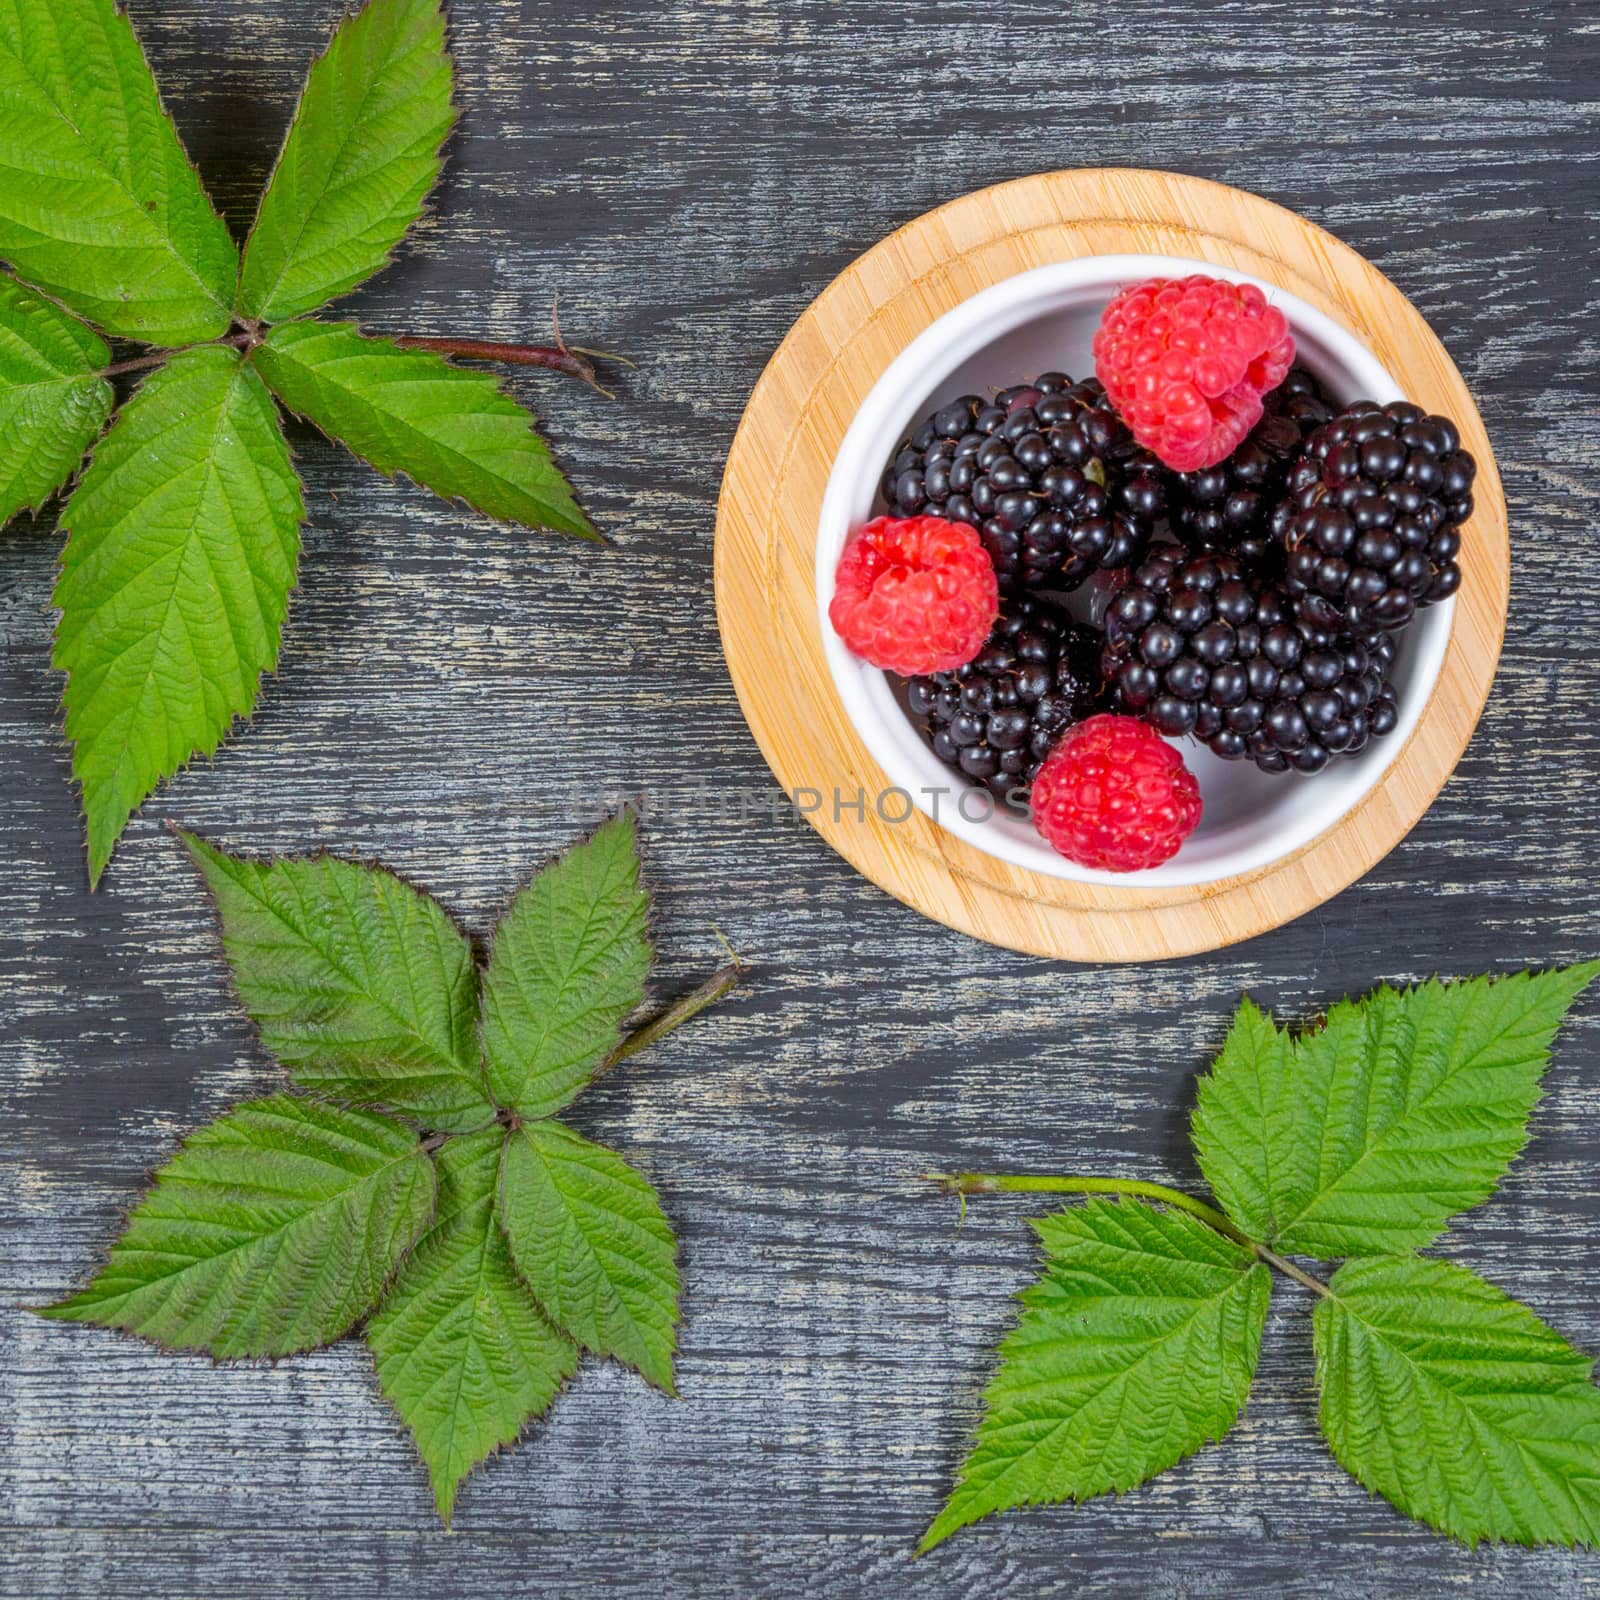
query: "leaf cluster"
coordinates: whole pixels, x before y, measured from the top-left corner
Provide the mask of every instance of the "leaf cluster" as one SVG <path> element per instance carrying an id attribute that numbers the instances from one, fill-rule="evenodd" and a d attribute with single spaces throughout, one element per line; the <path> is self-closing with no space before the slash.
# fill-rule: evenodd
<path id="1" fill-rule="evenodd" d="M 334 1342 L 363 1322 L 381 1388 L 412 1433 L 447 1521 L 462 1478 L 544 1411 L 578 1365 L 580 1348 L 618 1359 L 672 1394 L 680 1286 L 674 1234 L 652 1186 L 620 1156 L 553 1119 L 625 1048 L 620 1028 L 640 1003 L 651 956 L 633 822 L 624 814 L 542 871 L 510 902 L 480 971 L 469 942 L 437 902 L 381 868 L 324 857 L 263 862 L 233 857 L 190 835 L 185 840 L 219 907 L 225 949 L 242 1002 L 302 1095 L 283 1093 L 242 1105 L 192 1136 L 162 1170 L 89 1285 L 41 1315 L 126 1330 L 174 1350 L 204 1351 L 218 1358 L 276 1358 Z"/>
<path id="2" fill-rule="evenodd" d="M 274 668 L 299 558 L 304 502 L 278 408 L 288 408 L 386 473 L 404 472 L 429 489 L 510 522 L 594 537 L 527 411 L 485 375 L 312 314 L 380 270 L 421 212 L 454 122 L 453 75 L 440 0 L 374 0 L 343 22 L 312 69 L 242 254 L 190 165 L 130 23 L 111 0 L 0 0 L 0 255 L 15 275 L 0 274 L 0 523 L 44 503 L 94 450 L 59 519 L 68 536 L 55 602 L 60 611 L 52 664 L 66 674 L 65 723 L 85 812 L 91 882 L 98 879 L 128 818 L 150 792 L 196 754 L 212 755 L 235 720 L 252 713 L 262 673 Z M 110 377 L 124 367 L 155 369 L 119 411 Z M 167 351 L 114 366 L 102 333 Z"/>
<path id="3" fill-rule="evenodd" d="M 1334 1006 L 1322 1025 L 1294 1038 L 1246 999 L 1210 1072 L 1201 1079 L 1191 1133 L 1201 1168 L 1222 1210 L 1137 1180 L 973 1178 L 969 1187 L 1116 1192 L 1033 1222 L 1045 1258 L 1040 1278 L 1021 1295 L 1021 1320 L 1004 1341 L 970 1456 L 921 1549 L 997 1510 L 1130 1490 L 1230 1430 L 1251 1389 L 1276 1267 L 1317 1292 L 1313 1331 L 1322 1430 L 1336 1459 L 1365 1486 L 1413 1517 L 1461 1540 L 1600 1545 L 1600 1397 L 1590 1360 L 1523 1306 L 1464 1266 L 1417 1254 L 1439 1238 L 1452 1217 L 1486 1199 L 1524 1144 L 1557 1025 L 1600 968 L 1593 962 L 1560 971 L 1391 990 Z M 1285 1258 L 1292 1255 L 1344 1262 L 1325 1284 Z"/>

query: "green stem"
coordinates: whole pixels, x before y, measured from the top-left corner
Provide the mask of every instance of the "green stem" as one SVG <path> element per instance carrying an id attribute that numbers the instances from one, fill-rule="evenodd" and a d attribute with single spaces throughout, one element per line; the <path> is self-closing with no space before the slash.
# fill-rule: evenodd
<path id="1" fill-rule="evenodd" d="M 1223 1236 L 1255 1254 L 1263 1262 L 1321 1296 L 1332 1297 L 1327 1285 L 1240 1230 L 1220 1210 L 1183 1192 L 1161 1185 L 1139 1180 L 1093 1177 L 1041 1176 L 966 1173 L 922 1175 L 944 1192 L 965 1197 L 971 1194 L 1005 1192 L 1127 1195 L 1153 1200 L 1191 1214 Z"/>
<path id="2" fill-rule="evenodd" d="M 717 971 L 694 990 L 628 1036 L 609 1057 L 600 1070 L 605 1072 L 640 1050 L 654 1043 L 723 997 L 737 985 L 744 972 L 743 965 L 736 960 Z"/>
<path id="3" fill-rule="evenodd" d="M 736 957 L 688 994 L 629 1035 L 594 1073 L 595 1078 L 638 1051 L 657 1041 L 723 997 L 735 987 L 745 972 L 745 967 Z M 493 1120 L 470 1132 L 480 1133 L 496 1126 L 515 1128 L 521 1124 L 514 1111 L 501 1107 Z M 422 1153 L 432 1154 L 459 1134 L 450 1132 L 432 1132 L 419 1142 Z"/>

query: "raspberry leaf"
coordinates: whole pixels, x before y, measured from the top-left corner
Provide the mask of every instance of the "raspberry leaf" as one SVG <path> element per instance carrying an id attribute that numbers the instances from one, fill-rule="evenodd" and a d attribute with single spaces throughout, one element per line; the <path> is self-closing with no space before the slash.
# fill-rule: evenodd
<path id="1" fill-rule="evenodd" d="M 446 1132 L 480 1128 L 493 1121 L 496 1109 L 486 1096 L 477 1036 L 477 974 L 469 943 L 438 903 L 382 868 L 327 858 L 261 862 L 230 857 L 191 834 L 183 838 L 218 903 L 225 949 L 241 998 L 270 1050 L 302 1086 L 344 1101 L 388 1107 Z"/>
<path id="2" fill-rule="evenodd" d="M 516 1439 L 531 1418 L 543 1414 L 578 1364 L 577 1346 L 551 1326 L 515 1273 L 504 1237 L 495 1219 L 495 1190 L 504 1136 L 498 1128 L 452 1140 L 438 1152 L 439 1200 L 434 1223 L 415 1248 L 366 1331 L 381 1389 L 410 1430 L 429 1473 L 440 1515 L 448 1522 L 461 1481 L 491 1453 Z"/>
<path id="3" fill-rule="evenodd" d="M 1341 1001 L 1320 1028 L 1302 1035 L 1285 1056 L 1263 1027 L 1245 1022 L 1237 1049 L 1226 1051 L 1199 1093 L 1195 1137 L 1207 1176 L 1235 1220 L 1284 1251 L 1321 1258 L 1406 1252 L 1436 1239 L 1452 1216 L 1483 1201 L 1523 1146 L 1556 1027 L 1579 993 L 1600 973 L 1600 962 L 1560 970 L 1444 985 L 1432 980 L 1406 992 L 1383 988 L 1361 1002 Z"/>
<path id="4" fill-rule="evenodd" d="M 110 0 L 0 0 L 0 253 L 23 277 L 111 333 L 169 346 L 216 338 L 230 327 L 238 253 L 185 155 L 129 21 Z"/>
<path id="5" fill-rule="evenodd" d="M 1270 1273 L 1247 1252 L 1186 1213 L 1130 1202 L 1095 1200 L 1034 1221 L 1046 1258 L 1040 1278 L 1021 1294 L 1022 1318 L 1000 1347 L 1001 1365 L 985 1394 L 985 1413 L 955 1490 L 918 1547 L 923 1553 L 962 1527 L 1008 1507 L 1084 1499 L 1133 1487 L 1228 1432 L 1244 1402 L 1254 1373 L 1270 1294 Z"/>
<path id="6" fill-rule="evenodd" d="M 438 355 L 362 334 L 352 323 L 292 322 L 274 328 L 254 357 L 264 378 L 286 405 L 384 473 L 403 472 L 445 499 L 460 499 L 492 518 L 589 538 L 597 537 L 525 410 L 486 375 L 455 367 Z"/>
<path id="7" fill-rule="evenodd" d="M 403 1255 L 426 1227 L 435 1205 L 435 1170 L 411 1131 L 381 1116 L 279 1096 L 246 1104 L 190 1137 L 131 1216 L 106 1265 L 85 1289 L 41 1315 L 123 1329 L 175 1349 L 202 1350 L 220 1358 L 278 1356 L 313 1348 L 339 1338 L 374 1305 Z"/>
<path id="8" fill-rule="evenodd" d="M 212 754 L 236 717 L 251 713 L 261 673 L 273 667 L 298 561 L 302 497 L 274 406 L 260 379 L 235 351 L 215 346 L 182 351 L 141 385 L 103 440 L 60 518 L 69 535 L 54 601 L 60 609 L 53 664 L 70 675 L 64 694 L 66 726 L 87 818 L 91 881 L 97 880 L 127 819 L 159 781 L 172 775 L 195 753 Z"/>
<path id="9" fill-rule="evenodd" d="M 483 984 L 482 1037 L 489 1089 L 495 1100 L 530 1121 L 549 1116 L 571 1101 L 618 1046 L 623 1018 L 640 1004 L 651 955 L 646 929 L 648 896 L 640 884 L 634 822 L 627 813 L 601 826 L 591 839 L 543 869 L 517 896 L 495 932 Z"/>
<path id="10" fill-rule="evenodd" d="M 1406 1257 L 1349 1261 L 1334 1275 L 1313 1319 L 1322 1427 L 1337 1460 L 1367 1488 L 1388 1498 L 1399 1510 L 1472 1545 L 1485 1538 L 1527 1544 L 1600 1544 L 1600 1392 L 1592 1383 L 1592 1363 L 1524 1306 L 1466 1269 L 1443 1261 Z"/>
<path id="11" fill-rule="evenodd" d="M 603 1356 L 614 1356 L 669 1393 L 674 1393 L 673 1367 L 680 1286 L 674 1234 L 652 1186 L 617 1154 L 587 1140 L 557 1122 L 528 1123 L 507 1137 L 500 1175 L 499 1212 L 518 1272 L 553 1322 L 581 1344 Z"/>
<path id="12" fill-rule="evenodd" d="M 109 416 L 114 397 L 111 385 L 97 374 L 111 359 L 103 341 L 75 317 L 50 300 L 10 278 L 0 274 L 0 524 L 10 520 L 19 510 L 36 508 L 64 483 Z"/>
<path id="13" fill-rule="evenodd" d="M 1264 1240 L 1275 1238 L 1278 1210 L 1289 1202 L 1287 1167 L 1273 1162 L 1274 1155 L 1292 1144 L 1294 1136 L 1292 1040 L 1245 996 L 1211 1071 L 1200 1078 L 1191 1129 L 1199 1165 L 1210 1187 L 1231 1220 L 1252 1237 Z"/>
<path id="14" fill-rule="evenodd" d="M 315 309 L 380 271 L 416 217 L 441 168 L 440 150 L 453 125 L 451 61 L 444 48 L 444 19 L 438 0 L 371 0 L 361 12 L 342 21 L 324 55 L 314 63 L 245 252 L 237 306 L 246 316 L 278 322 Z"/>

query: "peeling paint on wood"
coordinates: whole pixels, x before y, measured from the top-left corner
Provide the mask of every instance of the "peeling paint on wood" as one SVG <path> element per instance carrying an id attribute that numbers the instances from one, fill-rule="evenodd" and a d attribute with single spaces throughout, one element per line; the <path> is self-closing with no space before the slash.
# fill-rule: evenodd
<path id="1" fill-rule="evenodd" d="M 147 804 L 91 898 L 47 659 L 54 534 L 48 518 L 0 534 L 0 1171 L 0 1582 L 8 1596 L 613 1596 L 1102 1595 L 1577 1596 L 1600 1590 L 1595 1556 L 1456 1548 L 1401 1519 L 1343 1475 L 1317 1440 L 1304 1297 L 1279 1290 L 1255 1396 L 1231 1439 L 1124 1499 L 1000 1518 L 911 1567 L 907 1555 L 949 1482 L 1030 1253 L 1020 1200 L 974 1204 L 965 1227 L 911 1178 L 924 1165 L 1104 1170 L 1195 1183 L 1184 1131 L 1193 1085 L 1241 988 L 1297 1018 L 1378 980 L 1552 964 L 1600 951 L 1599 585 L 1591 583 L 1600 436 L 1592 261 L 1600 241 L 1600 24 L 1579 0 L 1391 0 L 1313 11 L 1290 0 L 951 2 L 456 0 L 451 17 L 466 116 L 433 214 L 396 265 L 350 303 L 374 329 L 537 337 L 558 288 L 568 337 L 633 355 L 616 404 L 535 374 L 509 380 L 537 408 L 612 548 L 598 551 L 496 528 L 350 463 L 308 429 L 296 432 L 313 518 L 279 673 L 248 732 Z M 578 1123 L 632 1154 L 657 1184 L 684 1240 L 683 1405 L 612 1369 L 595 1369 L 521 1445 L 465 1486 L 453 1535 L 437 1528 L 421 1474 L 354 1344 L 273 1368 L 222 1369 L 20 1313 L 86 1273 L 145 1174 L 188 1128 L 278 1076 L 231 1003 L 203 898 L 163 816 L 243 850 L 379 853 L 484 930 L 500 897 L 618 796 L 714 785 L 773 795 L 721 664 L 710 594 L 712 509 L 723 457 L 750 386 L 795 314 L 841 266 L 895 225 L 964 190 L 1042 168 L 1099 163 L 1164 165 L 1251 188 L 1304 212 L 1370 256 L 1431 319 L 1479 397 L 1504 473 L 1513 522 L 1513 599 L 1505 661 L 1461 770 L 1410 839 L 1361 884 L 1297 923 L 1229 952 L 1161 966 L 1088 972 L 989 950 L 917 918 L 860 880 L 801 823 L 686 806 L 653 819 L 646 842 L 661 909 L 662 993 L 688 986 L 719 959 L 712 921 L 757 965 L 746 990 L 585 1097 Z M 1589 1350 L 1600 1349 L 1600 1020 L 1593 1005 L 1564 1038 L 1531 1146 L 1503 1189 L 1448 1242 Z M 327 0 L 132 0 L 131 9 L 185 135 L 234 225 L 246 223 L 304 70 L 339 8 Z"/>

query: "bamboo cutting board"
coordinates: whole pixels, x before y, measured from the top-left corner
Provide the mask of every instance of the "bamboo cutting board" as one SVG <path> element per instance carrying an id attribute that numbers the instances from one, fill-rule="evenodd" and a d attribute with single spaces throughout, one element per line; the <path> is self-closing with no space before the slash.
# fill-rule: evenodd
<path id="1" fill-rule="evenodd" d="M 1196 888 L 1084 885 L 1011 866 L 964 843 L 921 814 L 891 823 L 826 806 L 807 817 L 833 847 L 890 894 L 952 928 L 1012 949 L 1085 962 L 1152 960 L 1216 948 L 1264 932 L 1306 912 L 1357 879 L 1401 840 L 1432 801 L 1465 749 L 1490 689 L 1503 638 L 1509 579 L 1508 527 L 1503 493 L 1481 417 L 1460 375 L 1432 331 L 1399 290 L 1356 252 L 1289 210 L 1231 187 L 1176 174 L 1130 169 L 1085 169 L 1039 175 L 975 192 L 914 220 L 855 261 L 818 296 L 785 338 L 752 394 L 730 454 L 719 501 L 715 560 L 718 618 L 730 672 L 749 725 L 783 789 L 872 794 L 890 783 L 854 731 L 834 690 L 821 650 L 813 571 L 817 518 L 834 455 L 858 407 L 893 358 L 936 319 L 979 290 L 1038 265 L 1091 255 L 1147 253 L 1196 258 L 1249 273 L 1301 297 L 1357 333 L 1416 403 L 1454 419 L 1479 468 L 1462 554 L 1463 579 L 1441 672 L 1421 719 L 1380 783 L 1355 809 L 1293 855 L 1254 872 Z"/>

